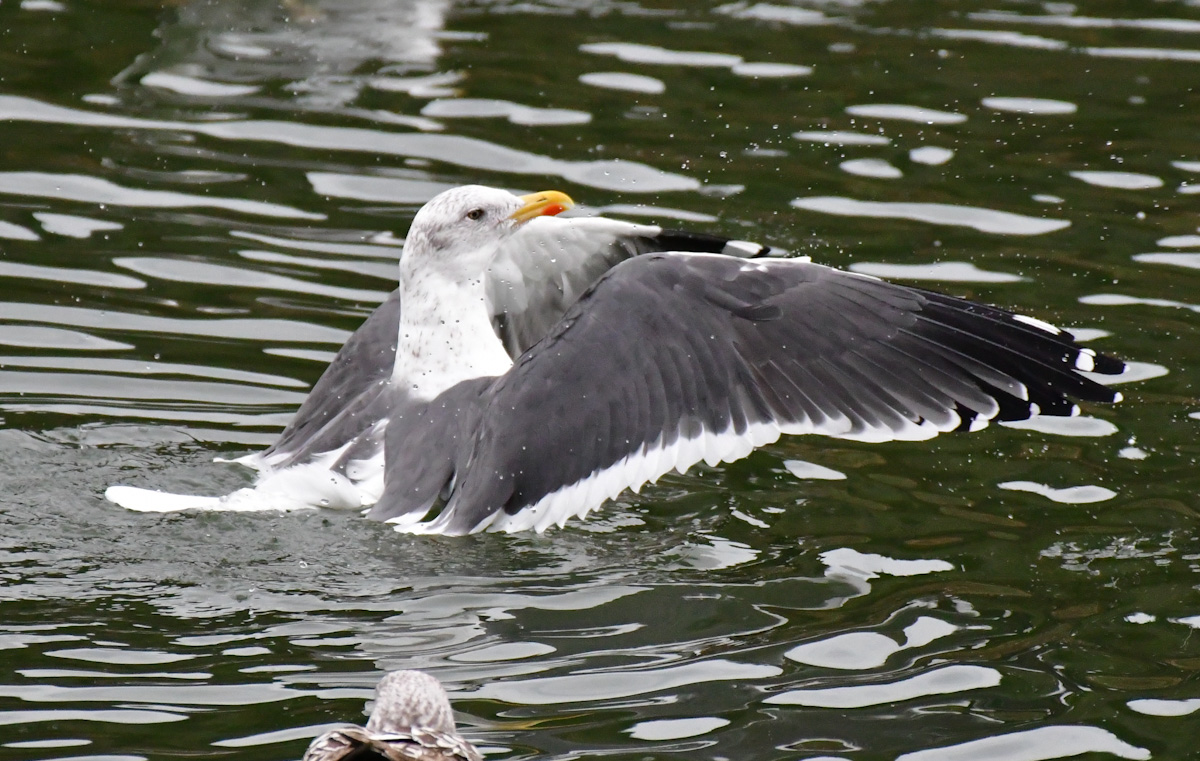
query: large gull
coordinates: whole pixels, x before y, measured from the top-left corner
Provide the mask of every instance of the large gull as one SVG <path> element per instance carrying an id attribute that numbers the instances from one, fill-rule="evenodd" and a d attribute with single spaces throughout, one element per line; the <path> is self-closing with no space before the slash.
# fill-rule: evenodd
<path id="1" fill-rule="evenodd" d="M 571 199 L 553 191 L 522 197 L 483 186 L 465 186 L 438 195 L 417 213 L 405 242 L 398 290 L 347 343 L 275 446 L 242 460 L 265 471 L 257 486 L 222 498 L 182 497 L 126 487 L 110 487 L 109 498 L 134 509 L 370 506 L 367 515 L 414 533 L 466 534 L 482 530 L 542 530 L 588 512 L 620 493 L 697 464 L 735 461 L 784 434 L 815 433 L 861 441 L 923 440 L 945 431 L 982 428 L 989 421 L 1078 414 L 1075 401 L 1113 402 L 1121 396 L 1084 373 L 1120 374 L 1125 363 L 1087 348 L 1049 323 L 969 301 L 814 264 L 804 258 L 752 258 L 765 250 L 753 244 L 598 218 L 558 218 Z"/>
<path id="2" fill-rule="evenodd" d="M 107 498 L 135 511 L 164 512 L 194 508 L 235 511 L 278 510 L 319 507 L 358 508 L 375 504 L 383 490 L 385 428 L 396 406 L 394 388 L 408 385 L 409 366 L 402 356 L 397 362 L 396 351 L 403 287 L 399 287 L 379 306 L 343 346 L 278 439 L 267 449 L 235 460 L 261 472 L 255 485 L 221 497 L 183 495 L 126 486 L 114 486 L 106 491 Z M 494 331 L 513 360 L 547 334 L 573 302 L 603 273 L 623 259 L 649 252 L 666 251 L 710 252 L 743 257 L 762 256 L 771 250 L 764 245 L 703 234 L 603 218 L 554 216 L 574 206 L 568 196 L 554 191 L 523 196 L 510 228 L 495 241 L 494 255 L 483 276 L 488 311 Z M 406 252 L 421 235 L 422 222 L 415 218 Z M 419 219 L 431 220 L 437 213 L 432 209 Z"/>

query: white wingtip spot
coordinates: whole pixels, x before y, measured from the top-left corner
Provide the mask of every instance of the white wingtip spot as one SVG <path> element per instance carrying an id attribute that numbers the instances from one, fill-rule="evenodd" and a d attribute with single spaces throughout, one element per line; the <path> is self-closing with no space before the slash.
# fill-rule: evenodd
<path id="1" fill-rule="evenodd" d="M 1115 392 L 1113 398 L 1113 403 L 1118 403 L 1123 401 L 1123 394 L 1120 392 Z"/>
<path id="2" fill-rule="evenodd" d="M 1041 320 L 1023 315 L 1013 315 L 1013 319 L 1017 321 L 1039 329 L 1054 335 L 1058 335 L 1062 333 L 1060 329 L 1051 324 Z"/>
<path id="3" fill-rule="evenodd" d="M 972 420 L 969 427 L 969 432 L 976 432 L 988 427 L 990 420 L 982 415 L 977 415 Z"/>
<path id="4" fill-rule="evenodd" d="M 1085 348 L 1080 351 L 1075 361 L 1075 369 L 1085 372 L 1092 372 L 1095 368 L 1095 351 Z"/>
<path id="5" fill-rule="evenodd" d="M 723 253 L 727 255 L 745 257 L 751 257 L 760 255 L 764 249 L 763 245 L 749 241 L 739 240 L 730 240 L 724 245 Z"/>

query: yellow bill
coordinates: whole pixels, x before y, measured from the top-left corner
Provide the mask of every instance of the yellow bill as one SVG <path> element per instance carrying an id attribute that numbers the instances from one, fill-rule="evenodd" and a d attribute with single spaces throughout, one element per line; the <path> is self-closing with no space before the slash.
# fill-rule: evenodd
<path id="1" fill-rule="evenodd" d="M 526 195 L 520 197 L 524 204 L 512 214 L 511 218 L 522 224 L 538 216 L 553 216 L 574 207 L 574 202 L 567 194 L 558 191 L 550 190 Z"/>

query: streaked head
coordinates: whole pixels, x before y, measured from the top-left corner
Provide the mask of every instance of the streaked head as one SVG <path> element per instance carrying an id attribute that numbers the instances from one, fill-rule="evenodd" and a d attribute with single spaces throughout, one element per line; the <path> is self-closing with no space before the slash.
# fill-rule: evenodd
<path id="1" fill-rule="evenodd" d="M 447 190 L 427 202 L 416 214 L 406 239 L 404 257 L 412 267 L 435 267 L 468 276 L 476 275 L 486 269 L 497 249 L 512 232 L 533 218 L 558 214 L 574 205 L 569 197 L 559 191 L 545 191 L 520 197 L 504 190 L 477 185 L 468 185 Z"/>
<path id="2" fill-rule="evenodd" d="M 404 670 L 386 673 L 376 688 L 375 703 L 366 728 L 375 732 L 406 731 L 415 727 L 435 730 L 450 734 L 456 731 L 455 724 L 448 696 L 438 680 L 422 671 Z"/>

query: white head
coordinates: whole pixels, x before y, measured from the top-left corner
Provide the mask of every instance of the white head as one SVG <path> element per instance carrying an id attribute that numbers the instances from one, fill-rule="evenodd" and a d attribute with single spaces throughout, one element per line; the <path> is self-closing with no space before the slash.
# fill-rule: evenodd
<path id="1" fill-rule="evenodd" d="M 375 703 L 366 728 L 375 732 L 407 731 L 417 727 L 453 734 L 456 728 L 448 696 L 438 679 L 419 671 L 405 670 L 387 673 L 378 684 L 375 695 Z"/>
<path id="2" fill-rule="evenodd" d="M 559 191 L 546 191 L 520 197 L 503 190 L 477 185 L 468 185 L 445 191 L 428 202 L 416 213 L 406 239 L 401 270 L 402 274 L 435 271 L 442 273 L 457 281 L 479 277 L 487 268 L 500 245 L 521 225 L 538 216 L 553 215 L 572 207 L 573 203 L 569 197 Z"/>

